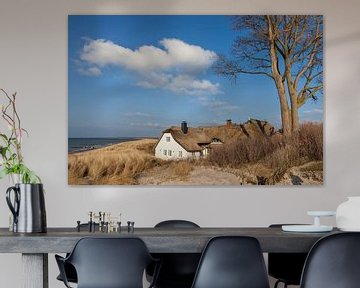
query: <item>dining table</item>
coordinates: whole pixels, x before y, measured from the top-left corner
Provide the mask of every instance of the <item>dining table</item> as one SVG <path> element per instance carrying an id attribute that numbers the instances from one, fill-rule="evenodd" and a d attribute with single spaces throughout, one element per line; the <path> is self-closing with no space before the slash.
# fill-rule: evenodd
<path id="1" fill-rule="evenodd" d="M 48 228 L 46 233 L 27 233 L 25 234 L 10 232 L 8 228 L 0 228 L 0 253 L 22 253 L 22 280 L 24 288 L 48 288 L 48 253 L 67 253 L 71 251 L 78 240 L 84 237 L 137 237 L 143 240 L 147 246 L 150 253 L 201 253 L 209 240 L 214 237 L 230 235 L 249 236 L 257 238 L 264 253 L 274 252 L 279 253 L 301 253 L 308 252 L 316 241 L 325 236 L 340 232 L 336 229 L 330 232 L 323 233 L 287 232 L 282 231 L 281 227 L 238 227 L 194 228 L 135 228 L 130 230 L 125 227 L 119 231 L 110 232 L 94 231 L 90 231 L 86 229 L 79 230 L 75 228 L 59 227 L 55 228 Z"/>

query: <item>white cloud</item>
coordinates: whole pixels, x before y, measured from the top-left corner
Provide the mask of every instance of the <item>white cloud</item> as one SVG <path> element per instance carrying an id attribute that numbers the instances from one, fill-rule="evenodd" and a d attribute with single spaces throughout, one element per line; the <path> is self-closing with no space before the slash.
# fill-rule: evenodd
<path id="1" fill-rule="evenodd" d="M 323 110 L 322 109 L 314 108 L 315 109 L 300 111 L 304 114 L 322 114 L 323 112 Z"/>
<path id="2" fill-rule="evenodd" d="M 165 126 L 158 123 L 149 122 L 145 123 L 140 123 L 132 122 L 131 121 L 130 126 L 134 127 L 149 128 L 161 128 L 161 129 L 165 128 Z"/>
<path id="3" fill-rule="evenodd" d="M 168 89 L 174 92 L 181 93 L 181 92 L 190 95 L 217 94 L 221 93 L 219 89 L 219 84 L 214 84 L 207 80 L 198 80 L 193 78 L 193 77 L 186 75 L 180 75 L 175 77 L 174 77 L 167 87 L 168 87 Z"/>
<path id="4" fill-rule="evenodd" d="M 191 72 L 196 71 L 194 72 L 205 70 L 209 68 L 217 59 L 216 53 L 212 51 L 203 49 L 202 47 L 186 43 L 178 39 L 163 39 L 160 43 L 164 46 L 168 53 L 168 55 L 171 60 L 172 65 L 178 68 L 180 67 L 185 71 Z"/>
<path id="5" fill-rule="evenodd" d="M 213 83 L 208 80 L 201 79 L 197 79 L 193 76 L 184 74 L 174 76 L 170 74 L 158 73 L 152 73 L 152 74 L 145 76 L 145 80 L 139 81 L 137 85 L 144 88 L 152 89 L 159 88 L 171 91 L 175 93 L 181 94 L 192 95 L 214 95 L 222 93 L 218 83 Z"/>
<path id="6" fill-rule="evenodd" d="M 168 83 L 172 81 L 170 80 L 174 77 L 170 74 L 163 73 L 157 72 L 151 72 L 151 73 L 144 75 L 142 75 L 141 80 L 136 84 L 139 86 L 145 88 L 153 89 L 158 88 L 163 88 L 168 85 Z"/>
<path id="7" fill-rule="evenodd" d="M 300 121 L 301 123 L 308 122 L 322 122 L 323 114 L 323 109 L 315 108 L 307 110 L 299 110 L 299 115 Z"/>
<path id="8" fill-rule="evenodd" d="M 130 117 L 152 117 L 152 115 L 148 113 L 140 112 L 128 112 L 124 114 L 125 116 Z"/>
<path id="9" fill-rule="evenodd" d="M 225 101 L 218 100 L 213 98 L 201 98 L 200 100 L 200 104 L 206 107 L 215 114 L 218 115 L 223 115 L 231 113 L 236 113 L 236 112 L 240 113 L 241 109 L 241 107 L 229 103 Z"/>
<path id="10" fill-rule="evenodd" d="M 203 49 L 202 47 L 186 43 L 178 39 L 169 39 L 165 38 L 159 42 L 165 48 L 163 49 L 150 45 L 145 45 L 133 50 L 103 39 L 89 40 L 84 46 L 80 56 L 81 60 L 103 67 L 107 65 L 113 65 L 118 66 L 141 73 L 149 71 L 161 71 L 175 69 L 188 72 L 198 72 L 208 68 L 216 61 L 217 57 L 216 53 L 212 51 Z"/>
<path id="11" fill-rule="evenodd" d="M 77 71 L 81 74 L 88 76 L 100 76 L 102 73 L 100 69 L 96 67 L 91 67 L 89 68 L 78 68 Z"/>
<path id="12" fill-rule="evenodd" d="M 197 75 L 201 74 L 211 67 L 217 58 L 216 53 L 196 45 L 192 45 L 178 39 L 173 39 L 165 38 L 159 42 L 161 48 L 150 45 L 144 45 L 136 49 L 130 49 L 114 43 L 111 41 L 100 39 L 95 40 L 87 39 L 80 55 L 81 60 L 88 65 L 94 65 L 99 67 L 112 66 L 123 68 L 128 70 L 134 72 L 137 78 L 137 86 L 147 89 L 164 89 L 178 94 L 195 95 L 203 95 L 208 94 L 213 95 L 222 93 L 218 84 L 205 79 L 197 79 Z M 101 73 L 100 69 L 96 69 Z"/>

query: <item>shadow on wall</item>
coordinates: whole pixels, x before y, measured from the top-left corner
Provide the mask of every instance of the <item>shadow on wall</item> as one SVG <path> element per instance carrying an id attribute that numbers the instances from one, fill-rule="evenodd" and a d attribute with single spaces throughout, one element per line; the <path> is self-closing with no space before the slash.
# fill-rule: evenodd
<path id="1" fill-rule="evenodd" d="M 358 32 L 346 35 L 341 36 L 336 38 L 330 39 L 328 41 L 324 40 L 326 41 L 326 45 L 327 47 L 331 47 L 344 44 L 349 44 L 349 42 L 353 42 L 360 41 L 360 31 Z"/>
<path id="2" fill-rule="evenodd" d="M 98 5 L 91 6 L 89 9 L 89 14 L 111 14 L 109 15 L 117 14 L 140 15 L 142 14 L 147 15 L 152 15 L 150 14 L 159 15 L 164 14 L 168 15 L 173 14 L 179 14 L 179 10 L 182 11 L 184 6 L 181 1 L 166 1 L 166 8 L 159 14 L 159 6 L 153 3 L 153 1 L 132 1 L 131 5 L 125 5 L 120 1 L 116 0 L 114 1 L 100 1 Z"/>

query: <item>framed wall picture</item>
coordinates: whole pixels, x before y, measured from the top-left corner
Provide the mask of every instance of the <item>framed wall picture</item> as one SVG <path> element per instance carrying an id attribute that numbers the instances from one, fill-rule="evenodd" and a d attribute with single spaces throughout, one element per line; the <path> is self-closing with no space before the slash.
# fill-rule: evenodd
<path id="1" fill-rule="evenodd" d="M 73 185 L 301 185 L 323 185 L 323 100 L 323 17 L 319 15 L 240 15 L 236 16 L 208 15 L 141 15 L 69 15 L 68 23 L 68 184 Z"/>

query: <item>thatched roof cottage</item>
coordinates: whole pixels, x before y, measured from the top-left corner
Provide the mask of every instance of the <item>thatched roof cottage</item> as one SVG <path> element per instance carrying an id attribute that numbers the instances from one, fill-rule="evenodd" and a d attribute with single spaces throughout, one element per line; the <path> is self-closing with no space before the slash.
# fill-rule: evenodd
<path id="1" fill-rule="evenodd" d="M 174 159 L 195 158 L 206 157 L 214 146 L 241 140 L 248 137 L 262 137 L 266 135 L 269 136 L 274 133 L 274 128 L 267 122 L 254 119 L 251 119 L 243 124 L 234 124 L 231 120 L 227 120 L 225 124 L 217 126 L 207 126 L 194 128 L 188 127 L 185 121 L 182 122 L 180 127 L 176 126 L 173 126 L 163 131 L 161 136 L 155 147 L 155 156 L 162 159 Z"/>

